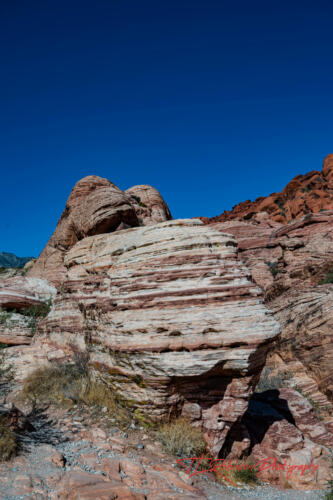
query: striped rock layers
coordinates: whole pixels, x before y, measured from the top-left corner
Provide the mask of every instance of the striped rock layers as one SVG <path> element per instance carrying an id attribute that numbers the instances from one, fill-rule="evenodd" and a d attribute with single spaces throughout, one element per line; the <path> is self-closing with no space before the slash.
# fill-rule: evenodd
<path id="1" fill-rule="evenodd" d="M 64 262 L 67 269 L 67 276 L 48 316 L 40 325 L 38 335 L 35 340 L 41 347 L 56 348 L 69 356 L 73 344 L 90 351 L 90 362 L 123 398 L 154 421 L 181 413 L 204 428 L 211 451 L 216 455 L 220 452 L 229 430 L 243 415 L 265 361 L 267 349 L 280 332 L 280 327 L 263 304 L 261 289 L 251 281 L 248 270 L 237 258 L 237 243 L 232 235 L 222 233 L 198 220 L 176 220 L 145 227 L 133 228 L 114 233 L 87 237 L 77 243 L 67 252 Z"/>

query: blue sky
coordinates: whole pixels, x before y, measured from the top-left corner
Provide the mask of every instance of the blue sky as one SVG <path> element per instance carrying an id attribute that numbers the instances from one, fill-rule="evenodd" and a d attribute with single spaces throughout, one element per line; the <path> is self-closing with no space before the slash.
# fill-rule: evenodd
<path id="1" fill-rule="evenodd" d="M 333 3 L 328 1 L 217 1 L 77 0 L 31 1 L 1 0 L 0 5 L 0 151 L 1 173 L 0 196 L 0 251 L 9 251 L 21 255 L 38 255 L 53 231 L 73 185 L 82 177 L 93 174 L 108 178 L 122 189 L 138 184 L 150 184 L 160 190 L 175 217 L 214 216 L 242 201 L 281 190 L 292 177 L 321 167 L 324 156 L 333 152 Z"/>

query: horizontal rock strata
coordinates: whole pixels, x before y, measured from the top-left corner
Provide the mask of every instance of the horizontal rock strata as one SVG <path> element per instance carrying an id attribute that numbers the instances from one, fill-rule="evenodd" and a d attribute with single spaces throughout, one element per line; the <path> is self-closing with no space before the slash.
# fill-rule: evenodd
<path id="1" fill-rule="evenodd" d="M 283 372 L 286 368 L 294 377 L 295 384 L 311 396 L 312 400 L 332 414 L 333 408 L 328 400 L 333 401 L 333 381 L 332 302 L 333 285 L 326 282 L 333 268 L 333 211 L 325 211 L 317 214 L 308 214 L 285 225 L 271 221 L 266 213 L 256 214 L 251 221 L 234 221 L 212 224 L 214 228 L 224 233 L 233 234 L 237 239 L 239 246 L 239 256 L 249 268 L 255 282 L 265 290 L 265 298 L 269 308 L 273 310 L 275 317 L 282 327 L 282 333 L 269 359 L 274 367 L 280 363 Z"/>
<path id="2" fill-rule="evenodd" d="M 15 276 L 0 281 L 0 343 L 12 345 L 30 344 L 36 329 L 37 323 L 37 314 L 35 318 L 33 312 L 55 297 L 56 293 L 56 288 L 46 281 L 38 278 L 30 278 L 22 276 Z"/>
<path id="3" fill-rule="evenodd" d="M 197 425 L 203 425 L 212 451 L 218 455 L 231 425 L 243 415 L 265 359 L 268 346 L 279 333 L 280 327 L 263 304 L 261 289 L 251 281 L 247 268 L 237 260 L 237 245 L 234 238 L 194 220 L 180 220 L 84 238 L 67 253 L 64 262 L 68 270 L 66 279 L 50 313 L 40 327 L 37 342 L 61 349 L 68 354 L 74 341 L 81 349 L 89 348 L 91 364 L 102 373 L 118 393 L 154 420 L 191 410 Z"/>

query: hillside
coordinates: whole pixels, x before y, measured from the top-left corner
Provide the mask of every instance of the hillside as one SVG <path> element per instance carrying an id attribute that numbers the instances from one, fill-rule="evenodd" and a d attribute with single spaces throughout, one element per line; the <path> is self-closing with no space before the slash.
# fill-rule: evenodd
<path id="1" fill-rule="evenodd" d="M 9 268 L 23 268 L 26 263 L 30 261 L 34 257 L 17 257 L 15 254 L 11 253 L 4 252 L 0 252 L 0 267 Z"/>

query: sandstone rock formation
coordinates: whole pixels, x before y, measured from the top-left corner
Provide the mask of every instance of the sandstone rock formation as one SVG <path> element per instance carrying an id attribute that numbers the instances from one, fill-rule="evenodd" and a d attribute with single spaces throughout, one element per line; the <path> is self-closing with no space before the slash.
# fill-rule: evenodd
<path id="1" fill-rule="evenodd" d="M 53 299 L 56 294 L 56 288 L 44 280 L 37 278 L 31 278 L 20 276 L 0 280 L 0 343 L 11 345 L 22 344 L 30 344 L 35 331 L 36 323 L 36 317 L 25 314 L 32 307 L 39 308 L 44 305 L 48 301 Z"/>
<path id="2" fill-rule="evenodd" d="M 130 195 L 134 200 L 136 202 L 134 206 L 136 214 L 139 220 L 141 218 L 143 225 L 150 225 L 172 219 L 170 211 L 167 205 L 158 191 L 150 185 L 137 185 L 125 191 L 125 193 Z"/>
<path id="3" fill-rule="evenodd" d="M 309 402 L 299 393 L 291 389 L 281 389 L 254 394 L 241 423 L 246 428 L 246 434 L 250 439 L 251 457 L 254 463 L 262 462 L 261 466 L 264 470 L 263 462 L 267 463 L 266 470 L 259 474 L 262 479 L 284 486 L 288 485 L 297 489 L 317 489 L 319 485 L 324 488 L 331 476 L 330 470 L 331 464 L 331 451 L 333 447 L 333 435 L 318 418 Z M 272 466 L 275 463 L 286 464 L 285 468 Z M 301 465 L 308 466 L 308 469 L 300 470 Z"/>
<path id="4" fill-rule="evenodd" d="M 74 187 L 69 197 L 64 211 L 52 236 L 33 267 L 28 273 L 31 276 L 45 278 L 58 287 L 67 272 L 63 262 L 66 252 L 78 241 L 88 236 L 116 231 L 124 228 L 133 227 L 148 223 L 170 219 L 171 215 L 166 204 L 157 190 L 148 186 L 138 186 L 130 189 L 127 193 L 122 191 L 110 181 L 96 176 L 88 176 L 79 181 Z M 146 202 L 141 201 L 139 194 Z"/>
<path id="5" fill-rule="evenodd" d="M 256 213 L 263 212 L 268 212 L 270 219 L 284 224 L 295 218 L 311 213 L 317 213 L 325 209 L 333 210 L 333 155 L 328 155 L 324 161 L 323 167 L 321 172 L 317 171 L 310 172 L 305 175 L 298 175 L 291 181 L 287 185 L 280 193 L 273 193 L 266 197 L 262 197 L 258 198 L 254 201 L 247 200 L 233 207 L 231 211 L 226 210 L 221 215 L 211 218 L 201 217 L 206 223 L 223 222 L 230 220 L 250 220 Z"/>
<path id="6" fill-rule="evenodd" d="M 265 291 L 266 303 L 282 326 L 282 333 L 269 357 L 274 367 L 279 363 L 282 369 L 294 374 L 294 383 L 310 394 L 312 399 L 323 408 L 331 408 L 329 401 L 333 401 L 332 383 L 333 377 L 332 365 L 333 355 L 332 328 L 333 316 L 332 303 L 333 285 L 329 283 L 320 285 L 333 267 L 333 210 L 299 217 L 285 226 L 273 221 L 264 213 L 257 214 L 249 221 L 233 221 L 212 224 L 215 229 L 232 234 L 237 238 L 239 249 L 239 256 L 249 268 L 253 278 Z"/>
<path id="7" fill-rule="evenodd" d="M 232 237 L 194 220 L 176 220 L 157 224 L 153 226 L 128 229 L 120 232 L 87 237 L 76 243 L 66 255 L 64 263 L 68 270 L 66 279 L 50 313 L 39 328 L 39 334 L 35 340 L 41 349 L 55 349 L 65 356 L 70 354 L 73 342 L 82 350 L 89 348 L 91 365 L 101 372 L 118 393 L 140 411 L 154 420 L 189 411 L 196 420 L 196 425 L 203 425 L 212 452 L 218 456 L 231 425 L 242 417 L 265 360 L 267 350 L 272 340 L 279 334 L 280 328 L 262 302 L 262 292 L 251 280 L 247 269 L 237 258 L 236 242 Z"/>

